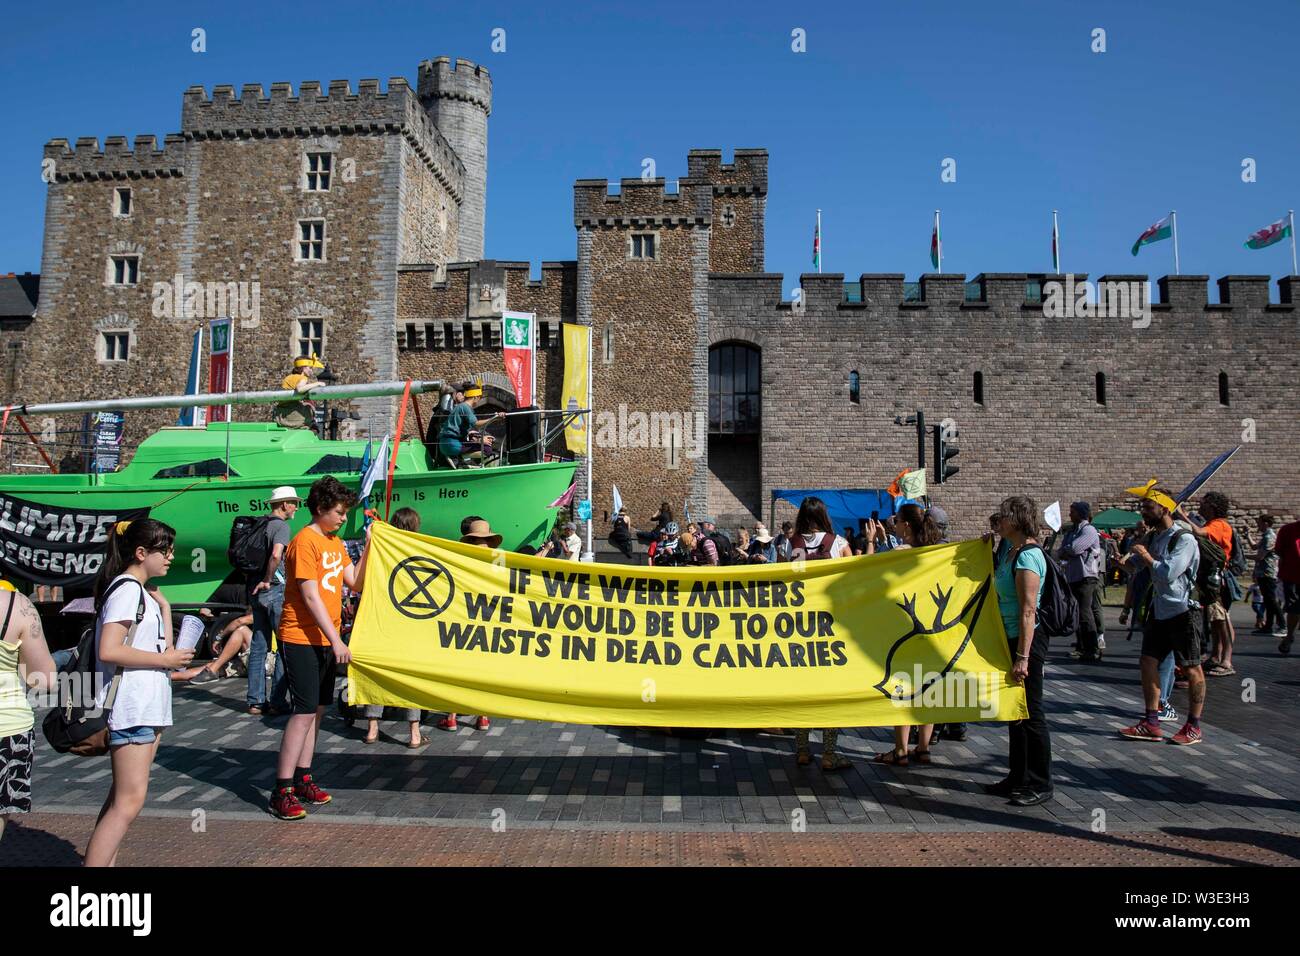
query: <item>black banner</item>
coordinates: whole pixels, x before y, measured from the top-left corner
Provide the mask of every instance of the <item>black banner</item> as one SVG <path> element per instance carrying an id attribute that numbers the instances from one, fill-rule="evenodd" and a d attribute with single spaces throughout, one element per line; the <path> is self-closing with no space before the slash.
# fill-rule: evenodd
<path id="1" fill-rule="evenodd" d="M 107 543 L 117 521 L 146 517 L 149 509 L 130 509 L 122 511 L 107 511 L 79 508 L 66 508 L 30 501 L 0 491 L 0 566 L 6 576 L 38 584 L 68 587 L 85 587 L 91 585 L 105 557 Z"/>

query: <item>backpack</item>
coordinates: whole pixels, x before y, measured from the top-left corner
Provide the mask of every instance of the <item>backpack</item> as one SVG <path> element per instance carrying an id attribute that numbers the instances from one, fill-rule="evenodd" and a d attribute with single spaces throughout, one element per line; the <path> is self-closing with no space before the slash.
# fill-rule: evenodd
<path id="1" fill-rule="evenodd" d="M 231 529 L 227 556 L 231 567 L 242 573 L 247 578 L 263 574 L 266 568 L 268 553 L 266 529 L 274 516 L 268 515 L 254 516 L 242 515 L 234 519 Z"/>
<path id="2" fill-rule="evenodd" d="M 679 567 L 687 565 L 690 560 L 690 556 L 678 539 L 676 546 L 668 547 L 657 541 L 653 557 L 653 567 Z"/>
<path id="3" fill-rule="evenodd" d="M 1230 575 L 1234 577 L 1245 574 L 1247 567 L 1247 561 L 1245 551 L 1236 529 L 1234 528 L 1232 533 L 1231 546 L 1231 557 L 1227 563 L 1227 569 Z"/>
<path id="4" fill-rule="evenodd" d="M 1226 562 L 1226 556 L 1223 548 L 1207 536 L 1195 535 L 1199 553 L 1199 565 L 1195 582 L 1198 602 L 1202 607 L 1220 602 L 1222 590 L 1224 585 L 1223 574 Z M 1170 539 L 1169 550 L 1173 549 L 1181 535 L 1190 533 L 1180 528 Z"/>
<path id="5" fill-rule="evenodd" d="M 1037 612 L 1037 628 L 1047 637 L 1063 637 L 1078 632 L 1080 618 L 1080 607 L 1066 579 L 1064 570 L 1060 563 L 1039 545 L 1027 544 L 1013 552 L 1010 556 L 1014 578 L 1015 562 L 1025 548 L 1037 548 L 1042 552 L 1046 566 Z"/>
<path id="6" fill-rule="evenodd" d="M 803 536 L 796 533 L 789 538 L 792 546 L 791 561 L 806 560 L 822 560 L 830 558 L 836 537 L 834 533 L 823 533 L 821 542 L 815 549 L 809 550 Z"/>
<path id="7" fill-rule="evenodd" d="M 717 550 L 718 560 L 718 565 L 729 565 L 733 563 L 733 546 L 729 537 L 724 533 L 716 529 L 712 532 L 702 535 L 713 542 Z"/>
<path id="8" fill-rule="evenodd" d="M 91 626 L 82 637 L 74 657 L 59 672 L 77 675 L 77 679 L 59 682 L 59 703 L 49 711 L 42 723 L 42 731 L 48 743 L 58 753 L 70 753 L 80 756 L 99 756 L 109 752 L 109 734 L 108 721 L 122 676 L 122 666 L 117 666 L 102 708 L 95 708 L 93 696 L 86 700 L 87 689 L 94 687 L 94 676 L 97 670 L 96 628 Z M 130 644 L 145 613 L 145 592 L 143 585 L 134 621 L 123 643 Z M 110 586 L 104 597 L 105 602 L 117 587 L 130 582 L 120 579 Z"/>

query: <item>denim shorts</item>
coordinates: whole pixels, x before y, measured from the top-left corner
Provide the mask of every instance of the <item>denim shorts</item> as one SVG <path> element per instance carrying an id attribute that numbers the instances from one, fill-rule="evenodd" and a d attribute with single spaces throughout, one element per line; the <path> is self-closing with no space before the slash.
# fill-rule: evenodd
<path id="1" fill-rule="evenodd" d="M 121 730 L 110 730 L 109 737 L 109 747 L 113 747 L 130 744 L 152 744 L 157 738 L 155 728 L 151 726 L 137 726 Z"/>

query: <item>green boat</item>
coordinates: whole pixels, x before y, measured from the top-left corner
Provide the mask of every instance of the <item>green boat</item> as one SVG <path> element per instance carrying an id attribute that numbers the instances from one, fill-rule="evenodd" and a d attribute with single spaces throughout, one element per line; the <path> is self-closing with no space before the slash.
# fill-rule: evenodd
<path id="1" fill-rule="evenodd" d="M 0 476 L 0 556 L 6 577 L 47 584 L 73 580 L 97 567 L 107 533 L 119 518 L 144 513 L 177 528 L 176 557 L 168 575 L 159 582 L 169 601 L 180 606 L 222 602 L 221 585 L 243 580 L 226 559 L 231 525 L 236 516 L 266 514 L 273 488 L 291 484 L 304 499 L 312 481 L 329 474 L 358 489 L 368 441 L 324 440 L 311 431 L 258 422 L 220 423 L 197 427 L 166 427 L 144 439 L 127 466 L 107 474 L 28 474 Z M 550 503 L 564 494 L 574 477 L 575 461 L 545 461 L 489 467 L 435 468 L 435 453 L 418 439 L 398 442 L 390 508 L 412 507 L 420 514 L 423 533 L 459 539 L 461 519 L 472 514 L 487 518 L 507 549 L 542 543 L 557 515 Z M 108 409 L 278 401 L 293 397 L 285 391 L 215 396 L 172 396 L 167 398 L 10 407 L 27 414 Z M 359 387 L 336 386 L 313 393 L 313 398 L 344 398 L 387 393 L 373 390 L 381 385 Z M 345 539 L 362 537 L 364 516 L 357 507 L 340 533 Z M 372 507 L 383 515 L 385 483 L 381 478 L 372 489 Z M 311 517 L 304 506 L 291 521 L 294 532 L 307 524 Z"/>

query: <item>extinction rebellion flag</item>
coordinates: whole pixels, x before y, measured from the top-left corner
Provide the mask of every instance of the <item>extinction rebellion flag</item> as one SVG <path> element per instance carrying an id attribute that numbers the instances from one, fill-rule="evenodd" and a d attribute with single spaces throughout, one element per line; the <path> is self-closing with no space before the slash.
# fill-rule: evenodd
<path id="1" fill-rule="evenodd" d="M 0 493 L 0 565 L 5 575 L 39 584 L 77 588 L 91 585 L 104 559 L 108 540 L 115 522 L 147 517 L 148 509 L 133 509 L 109 511 L 84 508 L 67 508 L 32 501 Z"/>
<path id="2" fill-rule="evenodd" d="M 1136 257 L 1141 246 L 1171 238 L 1172 233 L 1171 216 L 1166 216 L 1146 229 L 1138 238 L 1132 247 L 1131 254 Z"/>
<path id="3" fill-rule="evenodd" d="M 1292 231 L 1288 217 L 1276 221 L 1252 234 L 1244 244 L 1247 248 L 1256 250 L 1268 247 L 1292 235 Z"/>

